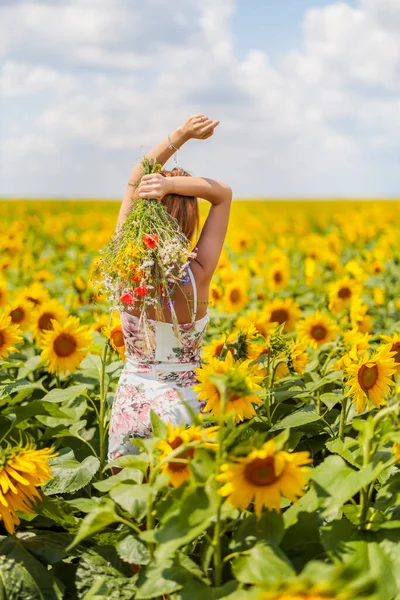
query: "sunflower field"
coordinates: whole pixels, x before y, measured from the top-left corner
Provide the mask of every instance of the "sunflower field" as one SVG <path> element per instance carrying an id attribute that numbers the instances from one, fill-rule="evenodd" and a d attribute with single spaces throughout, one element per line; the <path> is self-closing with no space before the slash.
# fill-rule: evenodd
<path id="1" fill-rule="evenodd" d="M 107 436 L 112 401 L 124 359 L 124 341 L 117 311 L 111 309 L 89 281 L 96 259 L 114 231 L 119 204 L 101 201 L 23 201 L 0 201 L 0 478 L 0 600 L 95 600 L 118 599 L 219 600 L 400 600 L 400 202 L 234 201 L 227 240 L 210 291 L 210 321 L 196 388 L 205 408 L 189 427 L 172 427 L 152 412 L 153 438 L 133 440 L 139 452 L 107 462 Z"/>

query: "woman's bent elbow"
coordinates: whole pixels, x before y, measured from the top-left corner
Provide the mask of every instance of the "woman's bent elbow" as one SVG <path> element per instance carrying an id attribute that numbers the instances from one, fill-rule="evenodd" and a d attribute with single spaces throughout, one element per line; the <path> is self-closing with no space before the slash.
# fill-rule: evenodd
<path id="1" fill-rule="evenodd" d="M 225 202 L 230 202 L 232 199 L 232 189 L 228 184 L 223 182 L 219 182 L 220 185 L 222 189 L 221 199 Z"/>

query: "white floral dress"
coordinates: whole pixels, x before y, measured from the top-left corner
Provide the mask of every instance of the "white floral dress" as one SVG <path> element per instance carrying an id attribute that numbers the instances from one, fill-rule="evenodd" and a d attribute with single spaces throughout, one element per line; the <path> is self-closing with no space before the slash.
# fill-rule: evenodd
<path id="1" fill-rule="evenodd" d="M 197 303 L 197 291 L 193 275 L 189 267 L 189 274 L 193 288 L 194 309 L 192 322 L 180 325 L 180 341 L 175 335 L 171 323 L 149 320 L 155 335 L 155 349 L 150 356 L 145 345 L 143 335 L 139 328 L 139 318 L 124 311 L 120 311 L 121 322 L 125 341 L 125 364 L 120 377 L 113 404 L 110 424 L 108 458 L 112 460 L 126 454 L 134 454 L 138 452 L 137 447 L 129 442 L 135 437 L 146 438 L 152 435 L 150 416 L 151 408 L 164 422 L 170 422 L 174 425 L 191 422 L 191 416 L 182 399 L 196 412 L 200 412 L 204 404 L 199 401 L 192 387 L 196 383 L 194 369 L 200 365 L 200 354 L 204 336 L 209 320 L 208 314 L 196 321 Z"/>

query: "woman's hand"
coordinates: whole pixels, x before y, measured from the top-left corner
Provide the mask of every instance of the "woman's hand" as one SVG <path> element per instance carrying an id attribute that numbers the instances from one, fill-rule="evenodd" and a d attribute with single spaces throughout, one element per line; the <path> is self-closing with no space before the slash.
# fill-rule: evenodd
<path id="1" fill-rule="evenodd" d="M 180 128 L 186 137 L 190 138 L 199 139 L 206 139 L 212 136 L 216 127 L 217 127 L 220 121 L 213 121 L 201 113 L 188 118 L 185 122 L 183 126 Z"/>
<path id="2" fill-rule="evenodd" d="M 158 173 L 146 174 L 148 175 L 143 176 L 137 190 L 138 197 L 143 198 L 153 198 L 160 199 L 170 192 L 168 182 L 168 178 Z"/>

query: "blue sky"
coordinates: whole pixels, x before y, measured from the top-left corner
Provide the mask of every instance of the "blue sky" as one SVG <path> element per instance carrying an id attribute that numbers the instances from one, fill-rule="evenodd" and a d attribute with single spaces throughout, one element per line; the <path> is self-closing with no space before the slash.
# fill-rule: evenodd
<path id="1" fill-rule="evenodd" d="M 164 0 L 14 0 L 0 3 L 0 195 L 15 197 L 121 197 L 133 162 L 191 114 L 202 112 L 222 121 L 214 136 L 204 143 L 191 141 L 178 153 L 179 163 L 193 173 L 229 181 L 236 197 L 391 197 L 400 195 L 399 153 L 400 139 L 400 1 L 394 0 L 175 0 L 166 6 Z"/>
<path id="2" fill-rule="evenodd" d="M 301 29 L 300 25 L 306 11 L 311 8 L 323 7 L 333 3 L 328 0 L 238 0 L 232 23 L 232 29 L 237 41 L 236 49 L 238 58 L 242 59 L 250 48 L 258 48 L 267 53 L 272 62 L 276 62 L 282 54 L 291 48 L 299 47 L 301 43 Z M 348 0 L 347 5 L 356 6 L 356 0 Z"/>

